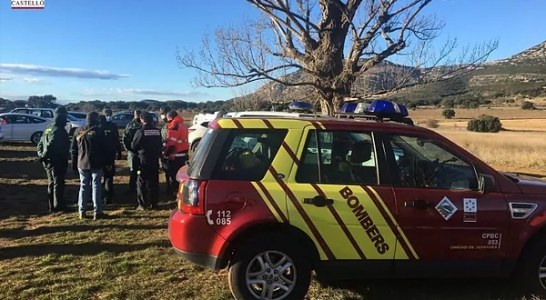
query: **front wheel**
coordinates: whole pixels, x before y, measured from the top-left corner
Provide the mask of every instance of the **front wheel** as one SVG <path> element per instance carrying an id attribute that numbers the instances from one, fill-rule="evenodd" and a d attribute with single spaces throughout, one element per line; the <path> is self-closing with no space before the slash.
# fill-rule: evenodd
<path id="1" fill-rule="evenodd" d="M 518 278 L 520 282 L 526 290 L 528 292 L 542 296 L 546 295 L 546 236 L 542 236 L 540 241 L 537 242 L 522 255 L 523 260 Z"/>
<path id="2" fill-rule="evenodd" d="M 39 143 L 42 136 L 42 132 L 36 132 L 31 136 L 30 141 L 35 145 L 37 145 Z"/>
<path id="3" fill-rule="evenodd" d="M 298 243 L 286 238 L 282 239 L 276 235 L 269 235 L 259 238 L 251 239 L 236 250 L 234 262 L 229 269 L 229 285 L 233 296 L 237 299 L 266 299 L 270 300 L 293 299 L 303 299 L 309 287 L 311 276 L 311 263 L 300 248 L 295 247 Z"/>

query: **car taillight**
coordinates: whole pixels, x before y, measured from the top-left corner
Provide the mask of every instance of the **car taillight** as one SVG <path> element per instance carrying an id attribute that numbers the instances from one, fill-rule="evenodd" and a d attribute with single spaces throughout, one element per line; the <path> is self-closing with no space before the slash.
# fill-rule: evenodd
<path id="1" fill-rule="evenodd" d="M 178 206 L 179 210 L 185 213 L 190 214 L 204 214 L 205 207 L 204 206 L 206 180 L 198 180 L 188 179 L 181 182 L 179 192 L 177 196 Z"/>

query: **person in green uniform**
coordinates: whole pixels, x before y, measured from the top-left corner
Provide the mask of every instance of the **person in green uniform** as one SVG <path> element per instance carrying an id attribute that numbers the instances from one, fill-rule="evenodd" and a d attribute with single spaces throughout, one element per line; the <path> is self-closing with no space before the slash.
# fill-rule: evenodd
<path id="1" fill-rule="evenodd" d="M 38 160 L 42 162 L 47 175 L 48 183 L 48 200 L 50 212 L 65 212 L 67 208 L 64 197 L 65 181 L 69 155 L 70 139 L 65 127 L 67 122 L 67 111 L 63 106 L 59 106 L 55 111 L 54 119 L 45 130 L 37 147 Z"/>
<path id="2" fill-rule="evenodd" d="M 123 135 L 123 142 L 124 146 L 127 151 L 128 155 L 127 157 L 130 171 L 129 193 L 133 193 L 136 192 L 136 184 L 138 175 L 137 173 L 139 169 L 140 165 L 140 161 L 136 150 L 132 149 L 131 144 L 133 140 L 135 133 L 142 128 L 142 124 L 140 120 L 141 110 L 134 110 L 134 119 L 129 122 L 124 130 Z"/>

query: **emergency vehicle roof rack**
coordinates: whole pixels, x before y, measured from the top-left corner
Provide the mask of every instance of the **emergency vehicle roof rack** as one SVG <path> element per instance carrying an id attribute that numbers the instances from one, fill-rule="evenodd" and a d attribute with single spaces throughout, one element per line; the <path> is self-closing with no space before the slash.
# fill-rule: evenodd
<path id="1" fill-rule="evenodd" d="M 401 123 L 412 126 L 414 125 L 414 123 L 412 119 L 408 117 L 398 117 L 392 116 L 388 117 L 380 116 L 372 114 L 352 113 L 337 113 L 333 116 L 337 118 L 356 119 L 361 119 L 379 122 L 394 122 Z"/>

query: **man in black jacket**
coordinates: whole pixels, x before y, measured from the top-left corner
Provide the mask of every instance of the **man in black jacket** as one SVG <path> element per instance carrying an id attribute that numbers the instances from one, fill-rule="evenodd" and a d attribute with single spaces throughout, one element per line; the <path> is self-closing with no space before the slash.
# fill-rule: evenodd
<path id="1" fill-rule="evenodd" d="M 140 118 L 144 126 L 137 131 L 131 144 L 131 148 L 138 153 L 140 160 L 140 167 L 138 172 L 137 193 L 137 201 L 138 203 L 137 210 L 142 210 L 146 207 L 155 208 L 158 201 L 159 179 L 159 161 L 162 151 L 161 131 L 153 125 L 153 119 L 151 114 L 147 112 L 142 112 Z"/>
<path id="2" fill-rule="evenodd" d="M 116 158 L 121 160 L 121 148 L 118 130 L 116 125 L 107 119 L 112 116 L 112 112 L 110 109 L 106 109 L 103 115 L 99 116 L 99 121 L 100 123 L 99 127 L 104 133 L 106 141 L 104 149 L 106 156 L 105 166 L 103 172 L 104 173 L 103 178 L 104 200 L 105 204 L 111 203 L 114 192 L 114 177 L 116 172 L 115 163 Z"/>
<path id="3" fill-rule="evenodd" d="M 88 199 L 92 195 L 94 210 L 93 220 L 103 216 L 103 205 L 101 197 L 101 179 L 106 159 L 104 148 L 106 141 L 104 133 L 99 127 L 98 112 L 90 112 L 87 116 L 87 123 L 85 127 L 81 127 L 76 130 L 73 137 L 71 150 L 72 154 L 72 165 L 74 170 L 78 170 L 80 175 L 80 187 L 78 205 L 78 210 L 80 219 L 84 218 Z"/>
<path id="4" fill-rule="evenodd" d="M 124 130 L 123 135 L 123 142 L 124 146 L 127 151 L 127 158 L 130 171 L 129 192 L 133 192 L 136 190 L 137 172 L 139 168 L 140 160 L 139 162 L 138 154 L 135 150 L 131 148 L 131 144 L 133 140 L 136 131 L 142 128 L 140 118 L 141 110 L 134 110 L 134 119 L 129 122 Z"/>
<path id="5" fill-rule="evenodd" d="M 54 119 L 45 130 L 37 146 L 37 150 L 39 158 L 45 168 L 48 180 L 48 199 L 50 212 L 63 212 L 67 209 L 64 197 L 65 180 L 68 163 L 69 149 L 70 143 L 69 136 L 65 129 L 67 118 L 66 108 L 60 106 L 55 111 L 55 115 Z"/>

